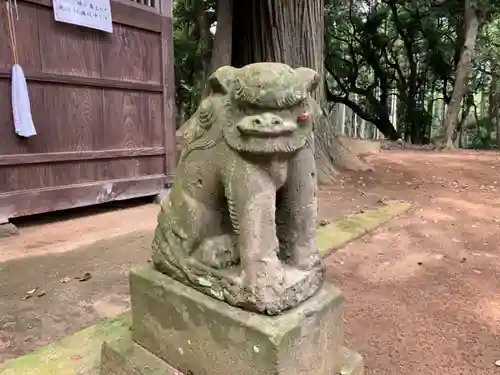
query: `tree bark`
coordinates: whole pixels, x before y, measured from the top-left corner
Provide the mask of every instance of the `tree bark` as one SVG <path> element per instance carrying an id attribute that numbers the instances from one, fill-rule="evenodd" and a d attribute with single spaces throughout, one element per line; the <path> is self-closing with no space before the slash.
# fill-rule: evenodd
<path id="1" fill-rule="evenodd" d="M 210 31 L 210 24 L 205 3 L 201 1 L 197 3 L 196 18 L 197 26 L 201 44 L 203 51 L 205 51 L 202 57 L 203 71 L 203 77 L 204 81 L 207 79 L 210 72 L 211 55 L 210 52 L 212 48 L 212 37 Z"/>
<path id="2" fill-rule="evenodd" d="M 234 2 L 233 13 L 233 51 L 232 65 L 239 67 L 255 62 L 282 62 L 294 67 L 304 66 L 316 70 L 324 79 L 324 0 L 290 0 L 286 2 L 281 0 L 239 0 Z M 370 168 L 365 164 L 337 139 L 334 125 L 329 123 L 324 115 L 315 123 L 315 150 L 318 172 L 318 183 L 325 183 L 332 182 L 336 173 L 335 167 L 340 167 L 358 170 L 366 170 Z M 325 101 L 325 86 L 321 83 L 314 97 L 322 107 Z"/>
<path id="3" fill-rule="evenodd" d="M 469 75 L 469 71 L 471 66 L 478 30 L 478 20 L 475 9 L 475 3 L 471 0 L 465 0 L 465 13 L 464 17 L 465 23 L 465 33 L 464 44 L 460 58 L 457 67 L 455 82 L 451 99 L 447 109 L 445 118 L 442 125 L 444 138 L 445 149 L 454 149 L 453 137 L 457 124 L 462 100 L 467 90 Z"/>
<path id="4" fill-rule="evenodd" d="M 495 138 L 497 148 L 500 149 L 500 132 L 499 109 L 499 97 L 497 85 L 497 81 L 498 77 L 496 71 L 497 73 L 498 68 L 497 64 L 493 62 L 491 68 L 492 75 L 491 76 L 491 81 L 489 89 L 489 103 L 488 114 L 490 123 L 494 125 L 496 134 L 496 140 Z M 493 129 L 490 129 L 490 136 Z"/>
<path id="5" fill-rule="evenodd" d="M 467 92 L 466 94 L 467 96 L 464 104 L 462 107 L 462 113 L 459 121 L 458 122 L 457 127 L 456 136 L 454 140 L 454 144 L 457 149 L 463 147 L 463 143 L 464 127 L 467 125 L 470 111 L 474 103 L 473 93 Z"/>
<path id="6" fill-rule="evenodd" d="M 232 53 L 232 22 L 233 0 L 217 0 L 217 18 L 216 31 L 212 53 L 211 66 L 211 74 L 219 68 L 226 65 L 231 65 Z"/>
<path id="7" fill-rule="evenodd" d="M 206 77 L 207 78 L 220 67 L 227 65 L 231 65 L 232 55 L 232 22 L 233 0 L 217 0 L 217 19 L 216 30 L 213 45 L 209 71 Z M 208 90 L 208 85 L 205 85 L 202 95 L 201 100 L 205 99 L 209 93 Z"/>

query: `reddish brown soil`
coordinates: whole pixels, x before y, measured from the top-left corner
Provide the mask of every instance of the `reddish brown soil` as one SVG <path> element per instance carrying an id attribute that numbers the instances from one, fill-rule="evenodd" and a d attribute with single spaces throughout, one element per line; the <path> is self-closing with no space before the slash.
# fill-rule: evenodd
<path id="1" fill-rule="evenodd" d="M 93 206 L 80 209 L 64 211 L 24 218 L 13 221 L 21 229 L 21 235 L 9 237 L 0 238 L 0 263 L 13 259 L 51 254 L 62 253 L 92 244 L 99 240 L 113 238 L 135 231 L 151 231 L 155 226 L 159 207 L 147 199 L 139 199 L 126 202 L 116 202 L 99 206 Z"/>
<path id="2" fill-rule="evenodd" d="M 481 152 L 438 153 L 426 151 L 397 150 L 383 152 L 367 159 L 376 169 L 371 173 L 342 173 L 338 186 L 320 189 L 320 214 L 321 218 L 333 218 L 374 206 L 381 199 L 399 199 L 414 202 L 411 211 L 327 258 L 328 277 L 344 291 L 346 297 L 345 316 L 347 345 L 365 355 L 366 375 L 460 374 L 499 375 L 500 369 L 493 364 L 500 356 L 500 252 L 500 154 Z M 0 361 L 20 355 L 128 308 L 127 274 L 130 267 L 147 259 L 158 207 L 145 205 L 80 217 L 77 212 L 68 220 L 38 218 L 21 223 L 21 236 L 0 241 L 0 305 Z M 93 276 L 89 281 L 61 283 L 61 278 L 77 276 L 89 271 Z M 44 290 L 46 295 L 23 300 L 23 296 L 34 286 Z M 55 222 L 40 225 L 40 220 Z M 107 241 L 91 242 L 112 236 Z"/>
<path id="3" fill-rule="evenodd" d="M 449 154 L 420 151 L 392 151 L 373 156 L 368 160 L 377 168 L 373 174 L 351 174 L 345 178 L 345 184 L 329 191 L 328 207 L 323 200 L 322 210 L 334 210 L 338 201 L 345 202 L 349 197 L 357 202 L 364 202 L 379 197 L 411 201 L 415 204 L 410 212 L 360 240 L 353 242 L 327 259 L 329 277 L 341 287 L 346 296 L 345 315 L 347 344 L 364 354 L 366 362 L 366 375 L 403 374 L 476 374 L 487 375 L 500 374 L 500 368 L 494 365 L 500 354 L 500 153 L 461 152 Z M 356 192 L 351 191 L 352 186 L 359 186 Z"/>

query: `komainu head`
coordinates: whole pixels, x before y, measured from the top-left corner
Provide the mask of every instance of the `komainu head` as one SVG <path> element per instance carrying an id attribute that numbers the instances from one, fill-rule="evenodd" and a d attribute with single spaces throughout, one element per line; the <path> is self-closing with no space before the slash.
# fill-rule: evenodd
<path id="1" fill-rule="evenodd" d="M 293 69 L 288 65 L 277 63 L 254 63 L 239 69 L 226 66 L 218 69 L 209 79 L 209 83 L 212 95 L 226 97 L 227 101 L 223 133 L 226 141 L 230 147 L 240 152 L 259 153 L 287 153 L 295 151 L 303 147 L 312 133 L 316 104 L 310 94 L 319 84 L 319 76 L 314 70 L 306 68 Z"/>

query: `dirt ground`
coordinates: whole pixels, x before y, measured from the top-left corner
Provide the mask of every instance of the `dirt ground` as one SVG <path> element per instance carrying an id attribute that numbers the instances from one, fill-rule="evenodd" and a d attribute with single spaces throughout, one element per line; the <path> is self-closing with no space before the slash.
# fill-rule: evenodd
<path id="1" fill-rule="evenodd" d="M 410 211 L 367 236 L 350 244 L 327 258 L 328 277 L 345 292 L 346 344 L 364 355 L 367 375 L 464 374 L 499 375 L 500 368 L 494 365 L 500 357 L 500 250 L 500 153 L 476 152 L 437 153 L 426 151 L 394 150 L 371 156 L 367 159 L 376 169 L 370 173 L 343 173 L 337 186 L 320 189 L 320 218 L 333 218 L 352 213 L 377 204 L 380 199 L 401 199 L 415 203 Z M 0 362 L 25 353 L 128 308 L 128 288 L 127 273 L 130 267 L 147 259 L 158 206 L 137 202 L 117 210 L 102 209 L 98 212 L 66 214 L 32 219 L 19 223 L 21 236 L 0 240 Z M 88 271 L 92 277 L 85 282 L 73 278 L 82 276 Z M 34 287 L 38 288 L 29 299 L 23 299 Z"/>

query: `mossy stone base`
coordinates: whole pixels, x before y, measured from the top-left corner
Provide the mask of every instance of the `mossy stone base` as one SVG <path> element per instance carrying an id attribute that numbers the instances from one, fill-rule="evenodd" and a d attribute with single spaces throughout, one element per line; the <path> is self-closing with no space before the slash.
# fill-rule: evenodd
<path id="1" fill-rule="evenodd" d="M 343 364 L 342 346 L 344 338 L 342 313 L 343 297 L 341 291 L 326 282 L 315 295 L 297 307 L 281 315 L 273 317 L 249 312 L 217 300 L 176 281 L 146 265 L 131 272 L 130 283 L 132 310 L 132 338 L 138 344 L 185 374 L 206 375 L 234 374 L 241 375 L 297 375 L 301 374 L 324 375 L 338 374 Z"/>
<path id="2" fill-rule="evenodd" d="M 106 342 L 102 345 L 101 356 L 101 374 L 110 375 L 181 375 L 181 373 L 173 368 L 165 362 L 137 344 L 132 341 L 128 332 L 121 337 L 110 342 Z"/>
<path id="3" fill-rule="evenodd" d="M 102 362 L 101 375 L 185 375 L 175 369 L 168 364 L 134 342 L 128 333 L 124 333 L 122 337 L 104 344 L 102 348 Z M 330 372 L 329 375 L 364 375 L 364 363 L 361 355 L 344 347 L 341 350 L 343 362 L 342 369 L 338 372 Z M 227 374 L 237 374 L 234 372 L 228 372 Z M 314 374 L 306 371 L 305 374 Z"/>

